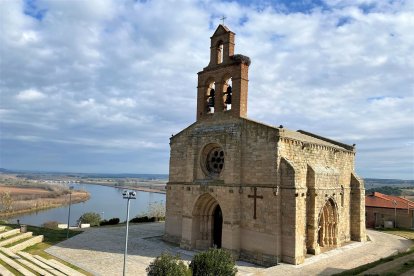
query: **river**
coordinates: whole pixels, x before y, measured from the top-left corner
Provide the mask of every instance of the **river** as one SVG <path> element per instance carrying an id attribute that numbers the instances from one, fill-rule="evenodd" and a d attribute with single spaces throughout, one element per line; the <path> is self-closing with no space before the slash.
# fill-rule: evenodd
<path id="1" fill-rule="evenodd" d="M 89 184 L 70 184 L 76 189 L 87 190 L 90 194 L 90 198 L 88 201 L 71 205 L 70 225 L 74 226 L 81 215 L 87 212 L 94 212 L 100 214 L 102 219 L 119 218 L 121 222 L 126 220 L 126 214 L 127 200 L 122 197 L 123 189 L 106 186 Z M 40 226 L 44 223 L 50 221 L 56 221 L 60 223 L 67 223 L 68 217 L 68 206 L 64 206 L 62 207 L 44 210 L 29 214 L 18 216 L 7 220 L 12 223 L 16 223 L 18 219 L 21 224 Z M 139 214 L 148 211 L 149 204 L 154 202 L 165 204 L 165 194 L 155 193 L 136 191 L 137 193 L 136 199 L 130 200 L 130 219 Z"/>

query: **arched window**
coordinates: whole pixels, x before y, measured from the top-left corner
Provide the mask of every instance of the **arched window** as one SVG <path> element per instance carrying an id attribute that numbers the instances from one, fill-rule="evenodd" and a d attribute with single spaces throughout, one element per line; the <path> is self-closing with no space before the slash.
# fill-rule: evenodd
<path id="1" fill-rule="evenodd" d="M 225 81 L 223 89 L 223 95 L 224 107 L 224 111 L 229 110 L 231 109 L 232 103 L 232 78 L 230 78 Z"/>
<path id="2" fill-rule="evenodd" d="M 216 48 L 217 52 L 217 64 L 221 64 L 223 61 L 223 42 L 221 41 L 219 41 Z"/>

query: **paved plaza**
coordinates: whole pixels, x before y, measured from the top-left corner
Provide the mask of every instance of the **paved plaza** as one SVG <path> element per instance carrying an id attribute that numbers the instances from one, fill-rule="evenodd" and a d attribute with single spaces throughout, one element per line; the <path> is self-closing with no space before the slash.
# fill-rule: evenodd
<path id="1" fill-rule="evenodd" d="M 286 264 L 282 264 L 274 267 L 264 268 L 243 262 L 237 262 L 239 275 L 331 275 L 390 255 L 398 251 L 404 251 L 411 245 L 411 241 L 393 235 L 367 230 L 371 241 L 363 243 L 351 243 L 343 247 L 316 256 L 312 256 L 306 259 L 305 263 L 297 266 Z M 47 252 L 96 275 L 122 275 L 125 227 L 111 227 L 91 228 L 83 233 L 49 248 Z M 127 270 L 127 275 L 146 275 L 145 269 L 154 258 L 163 252 L 167 251 L 173 254 L 180 254 L 183 260 L 191 260 L 195 252 L 183 250 L 171 244 L 165 243 L 161 238 L 164 232 L 164 222 L 156 223 L 134 224 L 130 225 L 128 249 Z"/>

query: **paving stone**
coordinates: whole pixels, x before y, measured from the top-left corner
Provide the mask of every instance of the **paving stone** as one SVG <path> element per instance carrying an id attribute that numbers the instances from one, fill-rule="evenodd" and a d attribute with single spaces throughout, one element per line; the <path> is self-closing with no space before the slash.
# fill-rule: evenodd
<path id="1" fill-rule="evenodd" d="M 329 275 L 362 265 L 390 255 L 396 251 L 404 251 L 411 246 L 412 242 L 403 238 L 370 230 L 368 232 L 371 238 L 371 242 L 357 243 L 352 243 L 338 249 L 307 258 L 303 264 L 297 265 L 283 264 L 269 268 L 265 268 L 245 262 L 236 262 L 239 271 L 238 275 Z M 125 231 L 125 227 L 102 227 L 88 229 L 83 233 L 49 248 L 45 251 L 96 275 L 122 275 Z M 145 269 L 154 258 L 166 251 L 174 254 L 179 254 L 186 262 L 191 260 L 195 252 L 184 250 L 169 243 L 165 243 L 161 238 L 164 232 L 164 223 L 149 223 L 143 224 L 130 225 L 127 264 L 127 275 L 146 275 Z"/>

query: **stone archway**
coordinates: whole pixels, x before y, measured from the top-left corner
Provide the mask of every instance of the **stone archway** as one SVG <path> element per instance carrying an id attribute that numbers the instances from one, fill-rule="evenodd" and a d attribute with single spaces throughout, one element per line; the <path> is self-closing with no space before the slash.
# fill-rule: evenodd
<path id="1" fill-rule="evenodd" d="M 206 193 L 199 197 L 194 205 L 192 216 L 192 247 L 198 249 L 207 249 L 215 245 L 216 247 L 220 248 L 222 243 L 222 235 L 223 215 L 222 210 L 217 200 L 210 194 Z"/>
<path id="2" fill-rule="evenodd" d="M 320 212 L 319 218 L 318 229 L 318 243 L 320 247 L 336 247 L 338 244 L 338 219 L 337 208 L 335 203 L 332 199 L 328 199 Z"/>

